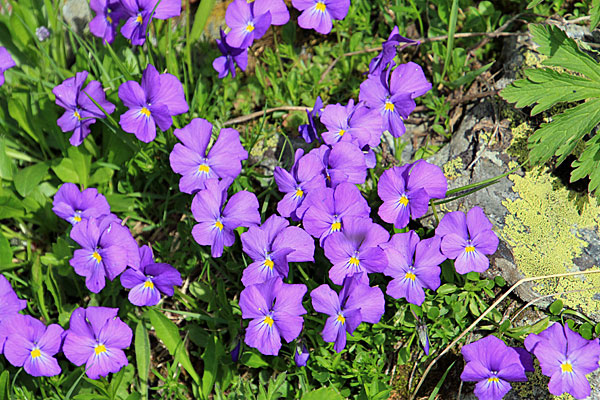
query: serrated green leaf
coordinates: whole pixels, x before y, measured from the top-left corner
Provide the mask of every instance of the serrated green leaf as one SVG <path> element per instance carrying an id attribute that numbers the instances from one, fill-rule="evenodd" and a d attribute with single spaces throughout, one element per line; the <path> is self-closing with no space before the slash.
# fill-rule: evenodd
<path id="1" fill-rule="evenodd" d="M 542 62 L 543 65 L 561 67 L 581 74 L 595 81 L 600 81 L 600 67 L 597 62 L 592 57 L 580 50 L 575 41 L 567 36 L 565 32 L 556 26 L 530 24 L 529 28 L 533 37 L 533 41 L 539 45 L 538 52 L 549 57 Z"/>
<path id="2" fill-rule="evenodd" d="M 306 394 L 301 398 L 304 400 L 341 400 L 342 396 L 335 389 L 331 387 L 322 387 L 322 388 L 314 390 Z"/>
<path id="3" fill-rule="evenodd" d="M 162 340 L 172 356 L 173 355 L 178 354 L 180 363 L 186 370 L 197 384 L 200 384 L 200 379 L 191 362 L 187 350 L 184 346 L 180 336 L 178 327 L 164 315 L 153 309 L 148 309 L 146 313 L 155 329 L 157 337 Z"/>
<path id="4" fill-rule="evenodd" d="M 538 104 L 531 110 L 531 115 L 533 116 L 548 109 L 558 103 L 563 102 L 573 102 L 595 97 L 600 97 L 600 82 L 595 82 L 585 78 L 565 73 L 561 73 L 550 69 L 531 69 L 525 71 L 526 79 L 516 81 L 511 85 L 505 88 L 499 95 L 511 103 L 516 103 L 516 107 L 523 107 Z"/>
<path id="5" fill-rule="evenodd" d="M 543 124 L 529 139 L 530 155 L 532 162 L 537 163 L 542 163 L 548 160 L 555 155 L 559 157 L 558 164 L 560 164 L 573 150 L 580 140 L 594 128 L 600 121 L 600 99 L 596 98 L 572 108 L 554 117 L 552 122 Z"/>
<path id="6" fill-rule="evenodd" d="M 14 177 L 14 181 L 15 187 L 17 191 L 21 196 L 26 197 L 35 189 L 36 189 L 48 171 L 49 166 L 45 163 L 39 163 L 20 170 L 16 173 Z"/>

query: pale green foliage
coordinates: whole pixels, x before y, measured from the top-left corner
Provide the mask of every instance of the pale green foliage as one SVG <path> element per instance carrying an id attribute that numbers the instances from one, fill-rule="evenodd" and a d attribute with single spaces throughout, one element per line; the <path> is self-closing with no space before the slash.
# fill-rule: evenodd
<path id="1" fill-rule="evenodd" d="M 530 69 L 525 71 L 526 78 L 515 82 L 499 94 L 507 101 L 516 103 L 517 107 L 533 106 L 531 112 L 532 116 L 549 109 L 558 103 L 583 102 L 552 117 L 551 121 L 543 124 L 529 139 L 530 159 L 533 164 L 544 163 L 554 156 L 558 157 L 558 164 L 562 163 L 574 150 L 579 142 L 600 123 L 600 66 L 596 60 L 581 50 L 573 39 L 568 38 L 564 32 L 556 27 L 544 25 L 529 25 L 533 40 L 540 46 L 537 51 L 548 57 L 542 64 L 551 68 Z M 589 191 L 596 191 L 600 186 L 600 141 L 597 134 L 585 143 L 585 149 L 576 161 L 572 163 L 574 169 L 571 175 L 571 182 L 590 176 L 590 180 Z"/>

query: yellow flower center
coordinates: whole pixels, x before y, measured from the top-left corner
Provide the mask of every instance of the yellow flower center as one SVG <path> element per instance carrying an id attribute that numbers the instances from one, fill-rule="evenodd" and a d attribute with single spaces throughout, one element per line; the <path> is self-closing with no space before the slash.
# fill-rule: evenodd
<path id="1" fill-rule="evenodd" d="M 31 351 L 31 353 L 30 353 L 32 358 L 36 358 L 41 356 L 41 352 L 40 350 L 36 348 Z"/>
<path id="2" fill-rule="evenodd" d="M 100 263 L 102 260 L 102 258 L 100 254 L 96 251 L 92 254 L 92 257 L 97 261 L 95 262 Z"/>
<path id="3" fill-rule="evenodd" d="M 359 266 L 360 260 L 355 257 L 351 257 L 350 261 L 349 259 L 349 264 L 354 266 L 357 267 Z"/>
<path id="4" fill-rule="evenodd" d="M 297 189 L 296 194 L 295 192 L 296 197 L 302 197 L 304 193 L 303 194 L 303 190 L 299 189 Z"/>
<path id="5" fill-rule="evenodd" d="M 342 128 L 339 132 L 339 136 L 342 137 L 343 137 L 343 135 L 347 132 L 343 129 Z"/>
<path id="6" fill-rule="evenodd" d="M 94 350 L 96 355 L 100 355 L 100 354 L 105 352 L 107 351 L 105 346 L 103 344 L 100 344 L 96 345 Z"/>
<path id="7" fill-rule="evenodd" d="M 112 19 L 108 14 L 106 18 L 106 19 L 108 23 L 112 24 L 113 20 Z"/>
<path id="8" fill-rule="evenodd" d="M 144 288 L 147 288 L 154 289 L 154 283 L 150 280 L 146 280 L 144 284 Z"/>
<path id="9" fill-rule="evenodd" d="M 221 222 L 222 221 L 217 221 L 216 220 L 215 225 L 219 230 L 220 231 L 222 231 L 224 226 L 223 225 Z"/>
<path id="10" fill-rule="evenodd" d="M 326 6 L 324 2 L 322 1 L 318 1 L 315 7 L 317 11 L 324 12 L 325 12 L 326 8 Z"/>
<path id="11" fill-rule="evenodd" d="M 475 250 L 474 246 L 470 245 L 466 247 L 465 248 L 465 252 L 470 253 L 475 251 Z"/>
<path id="12" fill-rule="evenodd" d="M 264 265 L 268 267 L 271 271 L 272 270 L 274 266 L 274 262 L 272 260 L 268 259 L 267 258 L 264 262 Z"/>
<path id="13" fill-rule="evenodd" d="M 345 324 L 345 318 L 342 314 L 338 314 L 338 315 L 336 319 L 336 320 L 342 324 Z"/>
<path id="14" fill-rule="evenodd" d="M 79 120 L 83 119 L 82 118 L 78 111 L 74 111 L 74 116 Z"/>
<path id="15" fill-rule="evenodd" d="M 489 379 L 488 377 L 488 382 L 500 383 L 499 382 L 499 378 L 495 377 L 490 377 Z"/>
<path id="16" fill-rule="evenodd" d="M 150 117 L 151 113 L 150 110 L 145 107 L 143 107 L 140 111 L 140 113 L 146 116 L 146 117 Z"/>
<path id="17" fill-rule="evenodd" d="M 203 164 L 199 166 L 198 169 L 199 172 L 209 173 L 210 171 L 210 167 L 207 165 Z"/>
<path id="18" fill-rule="evenodd" d="M 250 22 L 246 27 L 246 29 L 245 27 L 246 32 L 250 33 L 254 31 L 255 28 L 252 22 Z"/>
<path id="19" fill-rule="evenodd" d="M 400 199 L 399 198 L 398 203 L 405 207 L 408 205 L 409 201 L 409 199 L 405 196 L 407 195 L 402 195 Z"/>
<path id="20" fill-rule="evenodd" d="M 411 272 L 407 272 L 405 275 L 405 279 L 409 279 L 413 281 L 415 281 L 416 277 L 416 275 L 415 274 Z"/>
<path id="21" fill-rule="evenodd" d="M 567 361 L 565 361 L 565 362 L 560 365 L 562 366 L 560 366 L 563 373 L 566 372 L 571 373 L 573 372 L 573 368 L 571 363 Z"/>
<path id="22" fill-rule="evenodd" d="M 333 222 L 331 226 L 331 231 L 333 232 L 340 231 L 341 229 L 341 222 Z"/>
<path id="23" fill-rule="evenodd" d="M 385 106 L 385 111 L 391 111 L 393 112 L 395 108 L 395 106 L 392 102 L 388 101 L 386 101 Z"/>
<path id="24" fill-rule="evenodd" d="M 81 216 L 77 215 L 76 214 L 73 218 L 74 221 L 77 222 L 81 222 L 82 219 Z"/>
<path id="25" fill-rule="evenodd" d="M 269 316 L 267 315 L 264 320 L 263 322 L 269 326 L 269 327 L 273 327 L 272 326 L 274 322 L 274 321 L 271 316 Z"/>
<path id="26" fill-rule="evenodd" d="M 136 18 L 136 22 L 139 24 L 142 24 L 143 20 L 141 14 L 138 14 Z"/>

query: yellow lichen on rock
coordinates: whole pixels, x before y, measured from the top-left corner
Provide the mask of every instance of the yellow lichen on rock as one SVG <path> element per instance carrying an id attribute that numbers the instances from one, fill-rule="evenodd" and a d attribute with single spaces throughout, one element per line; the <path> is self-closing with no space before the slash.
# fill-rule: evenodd
<path id="1" fill-rule="evenodd" d="M 595 198 L 590 198 L 588 203 L 583 206 L 580 213 L 574 203 L 569 198 L 569 191 L 554 178 L 539 169 L 531 171 L 526 172 L 524 176 L 514 175 L 508 176 L 514 183 L 513 190 L 521 197 L 515 200 L 505 199 L 502 204 L 508 209 L 504 227 L 501 233 L 505 241 L 511 246 L 516 265 L 525 276 L 529 277 L 571 272 L 578 269 L 572 260 L 582 255 L 582 249 L 588 245 L 581 237 L 581 229 L 597 230 L 600 220 L 600 206 Z M 599 303 L 593 299 L 593 295 L 600 292 L 600 274 L 544 280 L 537 284 L 536 289 L 542 295 L 567 292 L 555 297 L 562 298 L 566 306 L 578 309 L 586 313 L 597 312 Z"/>
<path id="2" fill-rule="evenodd" d="M 456 157 L 443 165 L 443 170 L 445 177 L 449 180 L 453 180 L 461 176 L 464 169 L 464 165 L 461 157 Z"/>

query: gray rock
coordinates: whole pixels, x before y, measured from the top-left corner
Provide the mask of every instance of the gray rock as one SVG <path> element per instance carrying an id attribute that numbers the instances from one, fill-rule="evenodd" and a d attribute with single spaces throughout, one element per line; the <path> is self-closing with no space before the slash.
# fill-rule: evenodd
<path id="1" fill-rule="evenodd" d="M 78 34 L 82 35 L 88 28 L 89 23 L 93 17 L 91 10 L 87 1 L 79 0 L 66 0 L 63 9 L 63 16 L 68 25 Z"/>

